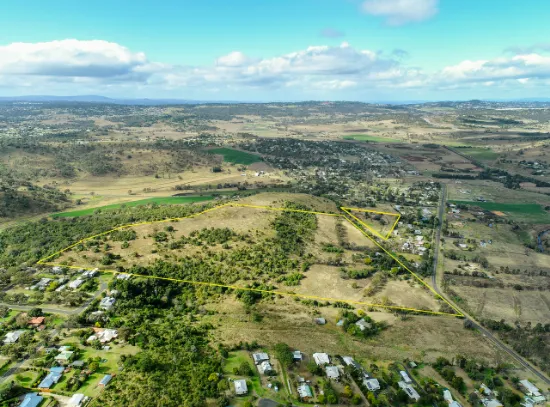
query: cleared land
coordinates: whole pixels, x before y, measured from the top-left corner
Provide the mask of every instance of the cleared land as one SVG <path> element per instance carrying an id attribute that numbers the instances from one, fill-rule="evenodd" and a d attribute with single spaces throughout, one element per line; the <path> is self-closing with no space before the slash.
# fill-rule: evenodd
<path id="1" fill-rule="evenodd" d="M 121 268 L 139 274 L 144 272 L 134 267 L 145 266 L 154 275 L 188 281 L 204 282 L 242 287 L 261 282 L 266 288 L 271 287 L 280 292 L 295 293 L 305 297 L 346 301 L 416 309 L 437 311 L 439 303 L 428 290 L 406 272 L 392 275 L 382 272 L 365 251 L 373 247 L 372 242 L 357 231 L 353 233 L 342 217 L 318 214 L 306 214 L 261 208 L 224 206 L 195 217 L 173 221 L 141 225 L 114 231 L 107 235 L 86 240 L 61 254 L 54 262 L 77 267 Z M 282 206 L 289 194 L 273 194 L 256 195 L 242 201 L 256 205 L 269 203 L 276 207 Z M 293 202 L 307 201 L 312 209 L 330 211 L 335 209 L 335 204 L 330 201 L 305 195 L 298 195 Z M 281 234 L 297 221 L 299 230 L 290 233 L 299 237 L 295 242 L 281 241 Z M 304 230 L 304 218 L 311 226 L 311 237 Z M 175 265 L 173 270 L 164 266 L 167 261 Z"/>
<path id="2" fill-rule="evenodd" d="M 180 197 L 173 196 L 169 197 L 154 197 L 140 200 L 117 204 L 105 205 L 105 206 L 89 208 L 81 210 L 71 211 L 54 214 L 52 216 L 53 218 L 64 217 L 75 217 L 91 215 L 97 211 L 105 211 L 119 209 L 122 207 L 134 207 L 142 205 L 149 205 L 153 204 L 164 205 L 168 205 L 187 204 L 197 202 L 202 202 L 212 200 L 213 196 L 190 196 Z"/>

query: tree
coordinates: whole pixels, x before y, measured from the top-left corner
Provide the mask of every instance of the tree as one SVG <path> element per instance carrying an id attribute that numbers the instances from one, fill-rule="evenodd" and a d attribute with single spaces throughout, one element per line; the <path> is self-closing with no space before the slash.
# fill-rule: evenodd
<path id="1" fill-rule="evenodd" d="M 28 312 L 28 316 L 31 317 L 39 317 L 43 315 L 43 312 L 41 308 L 33 308 Z"/>
<path id="2" fill-rule="evenodd" d="M 285 368 L 289 366 L 293 361 L 293 354 L 288 345 L 284 343 L 277 343 L 274 348 L 276 356 L 279 361 Z"/>

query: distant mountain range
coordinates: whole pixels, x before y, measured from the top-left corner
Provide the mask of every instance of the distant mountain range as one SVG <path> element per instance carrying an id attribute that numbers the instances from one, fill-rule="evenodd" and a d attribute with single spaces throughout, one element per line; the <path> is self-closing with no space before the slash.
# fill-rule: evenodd
<path id="1" fill-rule="evenodd" d="M 130 105 L 164 105 L 189 104 L 226 103 L 224 104 L 235 103 L 244 103 L 239 101 L 214 101 L 205 101 L 181 99 L 150 99 L 146 98 L 126 99 L 111 98 L 98 95 L 55 96 L 48 95 L 29 95 L 25 96 L 0 97 L 0 102 L 73 102 L 96 103 L 104 103 Z"/>
<path id="2" fill-rule="evenodd" d="M 26 96 L 20 96 L 0 97 L 0 102 L 70 102 L 93 103 L 105 103 L 127 105 L 148 105 L 152 106 L 165 105 L 192 104 L 210 104 L 214 103 L 225 104 L 250 103 L 278 103 L 274 101 L 246 101 L 224 100 L 195 100 L 187 99 L 161 98 L 157 99 L 143 98 L 113 98 L 97 95 L 54 96 L 52 95 L 28 95 Z M 528 98 L 504 100 L 482 100 L 442 101 L 416 100 L 404 101 L 370 101 L 364 103 L 395 105 L 403 105 L 433 103 L 488 103 L 550 103 L 550 97 L 535 97 L 533 98 Z M 288 101 L 285 103 L 296 103 L 299 101 Z"/>

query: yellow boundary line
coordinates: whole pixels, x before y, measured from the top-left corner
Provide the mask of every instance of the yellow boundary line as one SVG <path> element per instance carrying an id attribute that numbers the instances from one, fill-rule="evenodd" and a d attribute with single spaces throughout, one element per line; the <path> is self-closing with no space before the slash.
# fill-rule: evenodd
<path id="1" fill-rule="evenodd" d="M 400 220 L 401 215 L 397 213 L 384 212 L 366 209 L 357 208 L 341 207 L 342 210 L 348 215 L 365 227 L 372 233 L 376 236 L 384 240 L 388 240 L 388 239 Z M 397 217 L 395 221 L 388 232 L 385 236 L 381 235 L 380 233 L 370 226 L 352 214 L 351 211 L 355 211 L 380 214 L 392 216 Z"/>
<path id="2" fill-rule="evenodd" d="M 255 288 L 250 288 L 216 283 L 188 280 L 123 272 L 132 276 L 143 278 L 155 279 L 195 285 L 216 287 L 273 294 L 299 298 L 333 302 L 340 302 L 358 305 L 395 310 L 411 311 L 433 315 L 445 315 L 457 317 L 464 316 L 455 307 L 437 293 L 433 288 L 428 285 L 418 276 L 404 265 L 392 254 L 377 242 L 362 229 L 346 216 L 342 214 L 273 207 L 244 204 L 234 203 L 226 203 L 183 217 L 137 223 L 124 225 L 84 238 L 69 246 L 39 260 L 36 264 L 43 265 L 65 267 L 75 269 L 91 270 L 96 268 L 76 266 L 68 266 L 60 263 L 50 262 L 46 261 L 53 257 L 61 254 L 84 242 L 122 229 L 139 226 L 157 223 L 173 222 L 185 219 L 196 217 L 206 213 L 226 207 L 243 207 L 267 210 L 306 213 L 328 216 L 339 217 L 345 219 L 402 266 L 406 270 L 414 276 L 420 282 L 427 287 L 440 299 L 444 301 L 459 313 L 456 314 L 444 312 L 424 310 L 412 308 L 370 303 L 366 302 L 325 297 L 272 290 L 267 290 Z M 116 274 L 120 271 L 108 269 L 99 269 L 100 272 Z M 345 209 L 356 209 L 352 208 L 340 208 L 351 216 Z M 398 222 L 396 221 L 390 233 Z"/>

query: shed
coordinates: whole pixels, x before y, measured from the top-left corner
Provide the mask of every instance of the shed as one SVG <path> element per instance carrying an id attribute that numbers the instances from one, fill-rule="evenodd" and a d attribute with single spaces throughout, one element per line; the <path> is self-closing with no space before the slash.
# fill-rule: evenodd
<path id="1" fill-rule="evenodd" d="M 106 375 L 105 375 L 99 383 L 99 386 L 106 387 L 106 386 L 112 379 L 112 375 L 108 374 Z"/>
<path id="2" fill-rule="evenodd" d="M 246 382 L 247 381 L 243 379 L 239 379 L 234 381 L 235 391 L 236 394 L 239 395 L 247 394 L 248 390 Z"/>
<path id="3" fill-rule="evenodd" d="M 42 396 L 41 396 L 37 393 L 27 393 L 24 398 L 19 407 L 37 407 L 42 402 L 43 398 Z"/>

